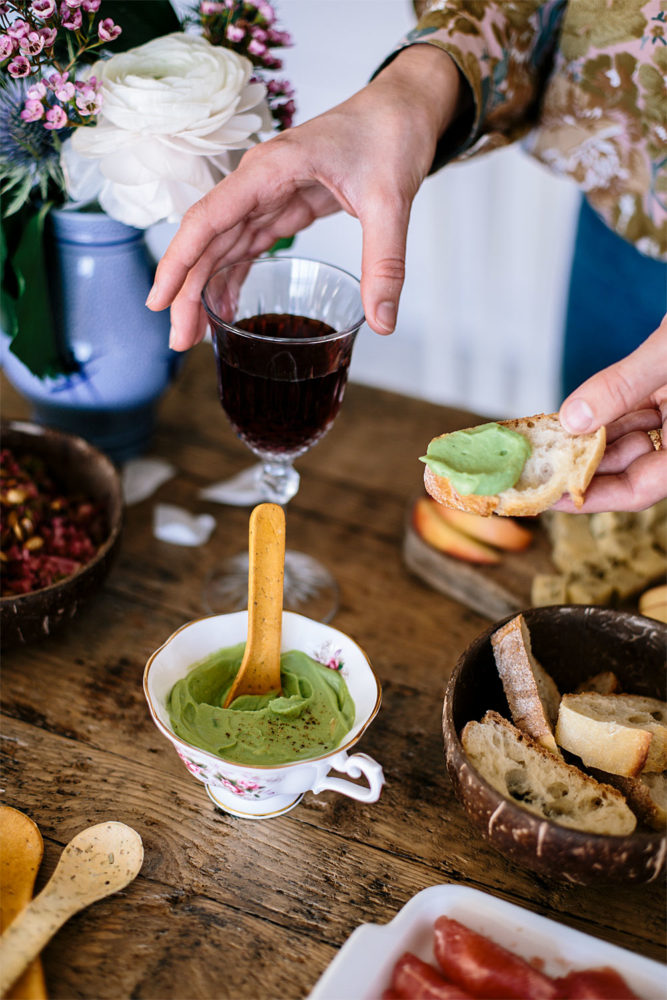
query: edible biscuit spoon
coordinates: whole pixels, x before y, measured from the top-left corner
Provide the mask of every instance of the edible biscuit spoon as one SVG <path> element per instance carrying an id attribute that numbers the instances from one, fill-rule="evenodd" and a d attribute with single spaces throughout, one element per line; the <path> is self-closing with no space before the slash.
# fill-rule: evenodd
<path id="1" fill-rule="evenodd" d="M 0 938 L 0 997 L 4 995 L 29 964 L 70 916 L 92 903 L 124 888 L 139 872 L 143 859 L 143 848 L 141 838 L 133 829 L 119 822 L 107 822 L 89 828 L 76 835 L 64 849 L 53 875 L 44 888 L 20 913 Z"/>
<path id="2" fill-rule="evenodd" d="M 37 824 L 28 816 L 16 809 L 4 805 L 0 807 L 0 932 L 7 928 L 32 898 L 35 880 L 43 857 L 43 840 Z M 47 994 L 41 962 L 37 957 L 17 981 L 7 995 L 7 1000 L 45 1000 Z"/>
<path id="3" fill-rule="evenodd" d="M 281 690 L 280 662 L 285 544 L 285 515 L 281 506 L 271 503 L 263 503 L 254 508 L 250 516 L 249 527 L 248 626 L 248 634 L 243 658 L 239 670 L 223 704 L 226 709 L 238 695 L 249 694 L 258 695 Z"/>

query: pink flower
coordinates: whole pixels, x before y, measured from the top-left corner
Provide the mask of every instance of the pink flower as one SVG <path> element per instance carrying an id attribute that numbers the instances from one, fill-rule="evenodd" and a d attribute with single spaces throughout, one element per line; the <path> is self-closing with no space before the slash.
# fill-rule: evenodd
<path id="1" fill-rule="evenodd" d="M 65 103 L 69 101 L 74 97 L 75 91 L 75 87 L 73 83 L 69 82 L 66 82 L 54 88 L 55 96 L 61 101 Z"/>
<path id="2" fill-rule="evenodd" d="M 62 4 L 60 10 L 62 22 L 62 26 L 71 31 L 77 31 L 81 28 L 82 22 L 82 14 L 80 9 L 70 9 L 66 4 Z"/>
<path id="3" fill-rule="evenodd" d="M 51 89 L 55 91 L 59 88 L 63 87 L 68 81 L 69 78 L 68 73 L 58 73 L 54 72 L 44 79 L 44 83 Z"/>
<path id="4" fill-rule="evenodd" d="M 103 41 L 112 41 L 120 35 L 122 30 L 119 26 L 115 24 L 111 18 L 105 18 L 98 24 L 98 36 Z"/>
<path id="5" fill-rule="evenodd" d="M 69 8 L 74 9 L 81 7 L 82 0 L 64 0 L 64 2 Z"/>
<path id="6" fill-rule="evenodd" d="M 275 13 L 270 3 L 266 0 L 262 0 L 257 6 L 258 13 L 263 17 L 267 24 L 272 24 L 275 19 Z"/>
<path id="7" fill-rule="evenodd" d="M 98 86 L 97 81 L 94 77 L 84 83 L 76 83 L 77 94 L 75 103 L 78 110 L 85 115 L 93 115 L 98 113 L 102 105 L 102 100 L 101 95 L 98 91 Z"/>
<path id="8" fill-rule="evenodd" d="M 56 4 L 55 0 L 34 0 L 31 4 L 31 10 L 34 15 L 42 20 L 47 19 L 53 16 L 56 10 Z"/>
<path id="9" fill-rule="evenodd" d="M 13 39 L 8 35 L 0 35 L 0 61 L 3 61 L 11 56 L 14 51 L 15 43 Z"/>
<path id="10" fill-rule="evenodd" d="M 237 43 L 242 41 L 245 36 L 245 30 L 233 24 L 229 24 L 226 29 L 226 36 L 230 42 Z"/>
<path id="11" fill-rule="evenodd" d="M 90 13 L 94 13 L 98 10 L 100 6 L 101 0 L 82 0 L 82 6 L 85 11 Z"/>
<path id="12" fill-rule="evenodd" d="M 43 81 L 39 81 L 28 88 L 27 93 L 27 98 L 34 101 L 41 101 L 46 95 L 47 89 Z"/>
<path id="13" fill-rule="evenodd" d="M 30 25 L 25 21 L 19 19 L 10 24 L 7 30 L 9 35 L 14 39 L 19 40 L 27 34 L 30 30 Z"/>
<path id="14" fill-rule="evenodd" d="M 32 31 L 20 38 L 19 45 L 21 50 L 28 55 L 36 55 L 40 53 L 44 46 L 44 39 L 37 31 Z"/>
<path id="15" fill-rule="evenodd" d="M 200 6 L 200 10 L 203 15 L 210 15 L 218 13 L 225 10 L 225 4 L 221 2 L 214 2 L 214 0 L 202 0 Z"/>
<path id="16" fill-rule="evenodd" d="M 293 44 L 291 35 L 286 31 L 282 31 L 271 29 L 268 33 L 269 44 L 273 46 L 289 47 Z"/>
<path id="17" fill-rule="evenodd" d="M 31 72 L 30 62 L 24 56 L 20 55 L 14 58 L 9 64 L 7 68 L 10 75 L 14 78 L 20 78 L 28 76 Z"/>
<path id="18" fill-rule="evenodd" d="M 47 111 L 46 114 L 45 128 L 52 130 L 57 130 L 66 126 L 68 122 L 67 116 L 64 110 L 59 106 L 54 106 Z"/>
<path id="19" fill-rule="evenodd" d="M 248 46 L 248 52 L 252 55 L 260 57 L 264 56 L 267 52 L 267 46 L 262 42 L 254 38 L 250 42 Z"/>
<path id="20" fill-rule="evenodd" d="M 20 114 L 21 119 L 28 122 L 32 122 L 40 120 L 44 115 L 44 108 L 39 100 L 30 99 L 26 100 L 24 108 Z"/>
<path id="21" fill-rule="evenodd" d="M 48 48 L 52 47 L 56 40 L 57 36 L 57 28 L 44 27 L 38 30 L 40 35 L 44 40 L 44 47 Z"/>

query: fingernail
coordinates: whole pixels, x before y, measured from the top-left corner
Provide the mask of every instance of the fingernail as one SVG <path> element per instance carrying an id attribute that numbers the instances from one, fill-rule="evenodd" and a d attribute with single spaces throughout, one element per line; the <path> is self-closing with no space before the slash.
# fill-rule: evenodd
<path id="1" fill-rule="evenodd" d="M 150 291 L 145 301 L 145 305 L 148 306 L 155 300 L 157 293 L 155 286 L 153 286 Z"/>
<path id="2" fill-rule="evenodd" d="M 561 415 L 561 422 L 567 431 L 574 433 L 586 432 L 590 427 L 593 421 L 593 412 L 588 403 L 581 399 L 575 399 L 570 402 L 564 408 Z"/>
<path id="3" fill-rule="evenodd" d="M 390 301 L 383 301 L 378 306 L 376 313 L 376 320 L 378 324 L 389 332 L 393 332 L 395 325 L 397 312 L 395 303 Z"/>
<path id="4" fill-rule="evenodd" d="M 175 349 L 175 343 L 177 339 L 176 332 L 173 326 L 171 325 L 169 335 L 169 349 Z"/>

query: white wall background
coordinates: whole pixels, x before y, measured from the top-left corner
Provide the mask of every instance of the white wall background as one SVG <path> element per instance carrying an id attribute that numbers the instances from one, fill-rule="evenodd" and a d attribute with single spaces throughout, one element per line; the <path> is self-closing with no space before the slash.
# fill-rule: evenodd
<path id="1" fill-rule="evenodd" d="M 407 274 L 396 331 L 390 338 L 380 338 L 365 327 L 355 347 L 351 378 L 449 404 L 458 404 L 496 416 L 520 415 L 558 407 L 558 363 L 567 278 L 578 195 L 571 184 L 557 179 L 516 147 L 461 165 L 452 165 L 427 179 L 415 200 L 408 239 Z M 411 0 L 276 0 L 281 22 L 294 37 L 294 47 L 285 51 L 285 74 L 297 88 L 297 123 L 328 108 L 361 87 L 415 20 Z M 358 221 L 341 214 L 317 222 L 298 238 L 294 249 L 360 273 L 361 239 Z"/>
<path id="2" fill-rule="evenodd" d="M 493 417 L 516 416 L 555 409 L 559 405 L 558 363 L 570 257 L 578 199 L 574 186 L 554 177 L 515 146 L 464 164 L 452 165 L 426 179 L 414 203 L 408 239 L 407 274 L 395 334 L 381 338 L 365 326 L 357 340 L 351 368 L 351 379 L 447 404 L 465 407 Z M 275 0 L 281 26 L 291 33 L 295 46 L 284 51 L 284 75 L 294 84 L 298 108 L 295 125 L 327 109 L 360 88 L 415 21 L 411 0 Z M 361 236 L 359 222 L 341 213 L 317 222 L 298 236 L 293 251 L 333 263 L 360 274 Z"/>

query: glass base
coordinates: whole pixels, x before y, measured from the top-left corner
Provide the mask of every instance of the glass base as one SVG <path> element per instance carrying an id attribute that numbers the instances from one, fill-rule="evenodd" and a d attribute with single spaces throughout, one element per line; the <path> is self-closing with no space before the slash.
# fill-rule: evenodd
<path id="1" fill-rule="evenodd" d="M 284 610 L 296 612 L 316 621 L 327 623 L 333 618 L 339 608 L 339 596 L 338 585 L 329 571 L 315 559 L 304 553 L 287 550 L 285 555 L 283 601 Z M 208 614 L 231 613 L 246 609 L 248 605 L 248 554 L 244 552 L 227 560 L 221 570 L 211 576 L 204 587 L 203 602 Z"/>

